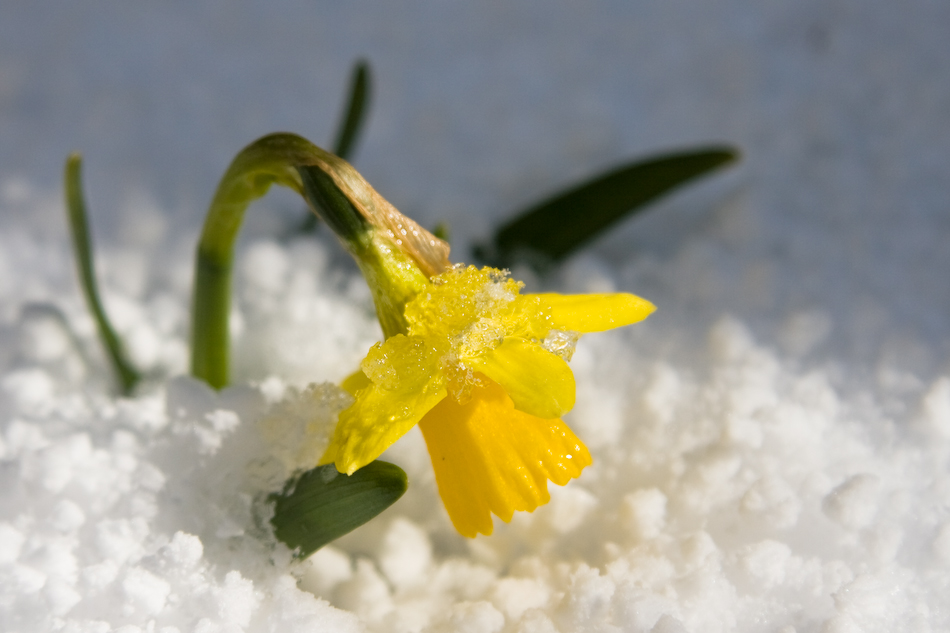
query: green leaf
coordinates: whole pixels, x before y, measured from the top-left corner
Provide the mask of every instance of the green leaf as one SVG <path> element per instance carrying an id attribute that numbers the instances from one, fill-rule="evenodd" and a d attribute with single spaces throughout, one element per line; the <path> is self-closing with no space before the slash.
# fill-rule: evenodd
<path id="1" fill-rule="evenodd" d="M 443 221 L 436 224 L 431 233 L 436 237 L 446 242 L 451 242 L 451 232 L 449 224 Z"/>
<path id="2" fill-rule="evenodd" d="M 738 159 L 738 150 L 726 147 L 711 147 L 652 158 L 627 165 L 560 193 L 524 211 L 497 231 L 491 246 L 477 249 L 477 255 L 495 265 L 506 266 L 515 258 L 526 253 L 556 261 L 561 259 L 626 217 L 642 211 L 649 202 L 689 181 Z"/>
<path id="3" fill-rule="evenodd" d="M 82 159 L 78 152 L 73 152 L 67 159 L 64 172 L 65 195 L 67 212 L 81 288 L 89 308 L 92 313 L 109 359 L 119 380 L 123 395 L 130 395 L 141 378 L 139 374 L 132 366 L 125 353 L 124 348 L 105 311 L 100 298 L 93 266 L 93 248 L 89 231 L 81 178 Z"/>
<path id="4" fill-rule="evenodd" d="M 334 153 L 341 158 L 347 159 L 353 149 L 365 122 L 370 98 L 370 69 L 368 63 L 364 60 L 359 60 L 354 68 L 350 86 L 348 105 L 345 116 L 340 127 L 334 147 Z"/>
<path id="5" fill-rule="evenodd" d="M 377 460 L 349 476 L 339 473 L 333 464 L 317 467 L 288 482 L 283 492 L 270 496 L 275 504 L 275 514 L 271 521 L 278 539 L 294 550 L 299 558 L 305 558 L 320 548 L 369 521 L 389 507 L 403 495 L 409 485 L 405 472 L 396 465 Z"/>
<path id="6" fill-rule="evenodd" d="M 369 64 L 364 60 L 359 60 L 354 68 L 350 84 L 350 90 L 345 113 L 340 125 L 334 145 L 334 152 L 339 158 L 348 159 L 353 150 L 365 124 L 370 99 L 371 77 Z M 318 223 L 318 218 L 316 214 L 308 212 L 304 220 L 294 232 L 299 233 L 308 233 L 316 230 Z"/>

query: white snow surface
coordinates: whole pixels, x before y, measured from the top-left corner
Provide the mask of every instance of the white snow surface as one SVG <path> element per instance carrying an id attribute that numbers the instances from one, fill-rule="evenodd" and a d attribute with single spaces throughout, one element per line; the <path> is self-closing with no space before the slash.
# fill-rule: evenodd
<path id="1" fill-rule="evenodd" d="M 177 2 L 64 4 L 54 11 L 16 0 L 0 5 L 0 627 L 11 632 L 457 631 L 477 633 L 774 631 L 779 633 L 950 630 L 950 181 L 950 4 L 920 0 L 758 1 L 433 3 Z M 234 385 L 218 394 L 185 375 L 192 252 L 205 205 L 224 167 L 239 147 L 267 132 L 288 129 L 322 143 L 331 139 L 349 69 L 359 55 L 370 59 L 376 77 L 373 111 L 354 163 L 390 202 L 427 225 L 449 221 L 456 262 L 508 212 L 625 158 L 723 140 L 743 148 L 742 165 L 665 200 L 543 277 L 515 269 L 533 291 L 635 291 L 660 307 L 644 324 L 581 339 L 572 362 L 578 385 L 577 406 L 565 419 L 590 448 L 595 463 L 539 509 L 472 541 L 455 534 L 441 505 L 422 437 L 414 430 L 383 456 L 408 471 L 410 491 L 386 513 L 300 564 L 269 533 L 267 497 L 294 470 L 314 463 L 328 431 L 348 399 L 332 385 L 353 370 L 380 333 L 365 284 L 330 237 L 282 239 L 303 206 L 288 194 L 273 194 L 251 208 L 235 265 Z M 119 398 L 76 282 L 58 182 L 63 158 L 72 148 L 84 151 L 99 274 L 108 310 L 146 380 L 133 398 Z"/>

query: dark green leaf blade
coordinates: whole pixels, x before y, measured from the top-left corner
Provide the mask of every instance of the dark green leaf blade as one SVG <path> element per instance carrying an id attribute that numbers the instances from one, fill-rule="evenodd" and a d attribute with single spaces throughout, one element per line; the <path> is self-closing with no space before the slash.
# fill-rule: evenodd
<path id="1" fill-rule="evenodd" d="M 270 496 L 275 504 L 275 513 L 271 521 L 278 539 L 294 550 L 299 558 L 305 558 L 323 546 L 369 521 L 390 506 L 403 495 L 408 486 L 406 474 L 398 466 L 377 460 L 349 476 L 339 473 L 333 464 L 317 467 L 290 481 L 283 492 Z"/>
<path id="2" fill-rule="evenodd" d="M 524 211 L 497 231 L 494 238 L 494 255 L 501 265 L 508 265 L 512 257 L 520 251 L 532 251 L 553 260 L 561 259 L 617 222 L 643 209 L 646 204 L 681 185 L 712 170 L 738 159 L 738 151 L 728 147 L 710 147 L 655 157 L 627 165 L 556 195 Z"/>
<path id="3" fill-rule="evenodd" d="M 339 130 L 334 147 L 334 153 L 341 158 L 347 159 L 353 149 L 365 122 L 370 98 L 370 71 L 368 63 L 364 60 L 359 60 L 354 69 L 351 81 L 348 103 L 345 116 Z"/>
<path id="4" fill-rule="evenodd" d="M 338 157 L 348 160 L 354 148 L 366 121 L 371 95 L 371 76 L 369 64 L 364 60 L 359 60 L 353 70 L 347 103 L 334 145 L 334 152 Z M 318 223 L 318 218 L 314 213 L 307 211 L 304 220 L 291 234 L 310 233 L 316 230 Z"/>

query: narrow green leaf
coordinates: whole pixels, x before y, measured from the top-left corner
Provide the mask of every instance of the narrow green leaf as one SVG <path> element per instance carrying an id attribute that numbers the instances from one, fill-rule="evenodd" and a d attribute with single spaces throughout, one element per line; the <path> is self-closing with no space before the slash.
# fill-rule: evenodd
<path id="1" fill-rule="evenodd" d="M 64 174 L 65 193 L 67 212 L 81 288 L 89 308 L 92 313 L 108 356 L 120 383 L 122 393 L 129 396 L 141 378 L 138 372 L 133 368 L 126 355 L 123 346 L 110 322 L 100 299 L 93 264 L 93 248 L 89 231 L 81 178 L 81 156 L 77 151 L 67 157 Z"/>
<path id="2" fill-rule="evenodd" d="M 627 165 L 560 193 L 522 212 L 496 232 L 492 246 L 480 249 L 479 255 L 497 265 L 506 266 L 520 253 L 532 253 L 555 261 L 563 258 L 619 221 L 642 210 L 651 201 L 689 181 L 738 159 L 738 151 L 727 147 L 711 147 L 652 158 Z"/>
<path id="3" fill-rule="evenodd" d="M 294 550 L 299 558 L 305 558 L 323 546 L 364 524 L 385 510 L 401 497 L 408 487 L 407 475 L 397 466 L 377 459 L 350 476 L 339 473 L 333 464 L 317 467 L 290 481 L 282 493 L 270 496 L 275 505 L 275 513 L 271 521 L 278 539 Z"/>
<path id="4" fill-rule="evenodd" d="M 443 221 L 436 224 L 431 233 L 438 238 L 446 242 L 451 242 L 451 232 L 449 224 Z"/>
<path id="5" fill-rule="evenodd" d="M 365 123 L 370 99 L 371 77 L 369 64 L 364 60 L 359 60 L 353 70 L 347 104 L 338 131 L 336 140 L 334 144 L 334 153 L 341 158 L 346 159 L 351 155 Z M 318 218 L 316 214 L 308 212 L 304 220 L 298 228 L 296 232 L 307 233 L 314 231 L 318 225 Z"/>
<path id="6" fill-rule="evenodd" d="M 348 159 L 355 145 L 366 119 L 370 97 L 370 69 L 368 63 L 364 60 L 359 60 L 354 68 L 351 80 L 348 105 L 334 145 L 334 153 L 341 158 Z"/>

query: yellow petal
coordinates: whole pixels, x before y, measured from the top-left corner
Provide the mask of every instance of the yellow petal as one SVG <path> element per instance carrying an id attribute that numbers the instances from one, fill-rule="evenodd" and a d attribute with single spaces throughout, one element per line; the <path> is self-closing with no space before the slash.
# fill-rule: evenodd
<path id="1" fill-rule="evenodd" d="M 361 363 L 361 369 L 371 382 L 387 390 L 407 392 L 422 388 L 439 369 L 439 358 L 443 352 L 432 344 L 432 340 L 418 336 L 408 336 L 399 333 L 389 338 L 383 343 L 375 344 Z"/>
<path id="2" fill-rule="evenodd" d="M 535 296 L 551 307 L 552 328 L 583 333 L 598 332 L 631 324 L 643 320 L 657 308 L 650 302 L 637 296 L 627 293 L 576 295 L 561 295 L 554 292 L 527 296 Z"/>
<path id="3" fill-rule="evenodd" d="M 349 394 L 355 397 L 359 391 L 365 388 L 371 384 L 370 380 L 362 370 L 360 369 L 351 374 L 341 382 L 340 387 Z"/>
<path id="4" fill-rule="evenodd" d="M 319 463 L 335 463 L 338 470 L 349 475 L 372 461 L 409 430 L 447 394 L 441 374 L 435 374 L 425 386 L 420 389 L 407 392 L 387 390 L 377 385 L 371 385 L 360 392 L 355 403 L 342 412 L 330 443 Z"/>
<path id="5" fill-rule="evenodd" d="M 474 388 L 471 400 L 463 406 L 450 397 L 442 400 L 420 422 L 433 465 L 440 494 L 453 525 L 463 536 L 474 537 L 477 533 L 492 534 L 491 512 L 509 522 L 514 511 L 532 511 L 549 500 L 547 480 L 562 485 L 579 476 L 583 468 L 591 463 L 591 457 L 585 446 L 560 419 L 540 419 L 517 410 L 503 388 L 490 380 L 484 379 L 485 386 Z"/>
<path id="6" fill-rule="evenodd" d="M 505 326 L 507 335 L 517 337 L 542 340 L 546 337 L 552 327 L 550 314 L 551 310 L 550 306 L 541 299 L 539 295 L 518 295 L 500 311 L 499 318 Z"/>
<path id="7" fill-rule="evenodd" d="M 475 370 L 483 373 L 503 387 L 517 409 L 544 419 L 558 418 L 573 407 L 575 399 L 575 383 L 572 371 L 564 360 L 534 343 L 521 338 L 507 337 L 497 348 L 480 356 L 460 359 Z"/>

